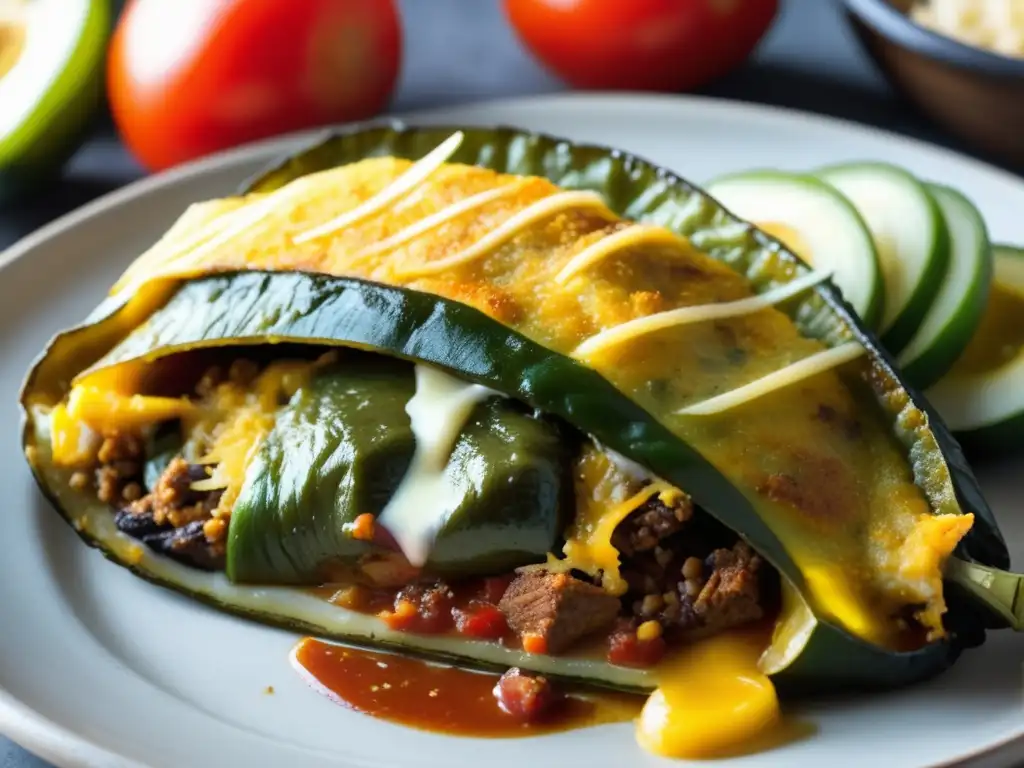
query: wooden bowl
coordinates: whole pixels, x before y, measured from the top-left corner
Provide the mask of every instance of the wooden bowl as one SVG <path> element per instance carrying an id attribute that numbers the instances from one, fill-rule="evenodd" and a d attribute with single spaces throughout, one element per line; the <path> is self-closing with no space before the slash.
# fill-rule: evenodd
<path id="1" fill-rule="evenodd" d="M 976 148 L 1016 165 L 1024 166 L 1024 59 L 1012 58 L 967 45 L 914 23 L 906 14 L 913 0 L 845 0 L 847 14 L 863 46 L 895 87 L 927 115 Z"/>

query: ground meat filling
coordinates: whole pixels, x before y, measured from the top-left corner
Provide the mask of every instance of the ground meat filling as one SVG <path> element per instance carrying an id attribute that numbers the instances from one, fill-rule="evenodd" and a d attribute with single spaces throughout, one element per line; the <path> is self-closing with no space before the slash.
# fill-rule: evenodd
<path id="1" fill-rule="evenodd" d="M 620 523 L 612 537 L 612 543 L 622 556 L 631 556 L 637 553 L 651 550 L 663 539 L 680 530 L 693 516 L 693 505 L 689 497 L 681 496 L 670 505 L 666 504 L 660 496 L 656 496 L 646 502 Z"/>
<path id="2" fill-rule="evenodd" d="M 645 547 L 620 546 L 622 573 L 630 587 L 624 602 L 636 625 L 655 621 L 664 632 L 693 640 L 760 619 L 763 615 L 763 578 L 768 570 L 748 545 L 704 515 L 695 515 L 689 500 L 678 502 L 674 511 L 655 498 L 643 506 L 622 522 L 613 542 L 622 542 L 628 535 L 632 544 L 642 538 Z M 641 530 L 651 533 L 641 537 L 636 534 Z M 679 524 L 667 524 L 669 516 Z M 660 533 L 655 544 L 649 539 Z M 654 514 L 662 522 L 652 522 Z M 655 629 L 648 626 L 647 634 Z"/>
<path id="3" fill-rule="evenodd" d="M 105 436 L 98 450 L 97 457 L 98 465 L 93 473 L 82 470 L 73 473 L 69 482 L 73 489 L 81 491 L 91 488 L 95 489 L 97 498 L 104 503 L 115 505 L 126 502 L 132 502 L 140 498 L 144 492 L 142 482 L 142 463 L 145 459 L 143 441 L 133 434 L 115 431 Z"/>
<path id="4" fill-rule="evenodd" d="M 620 553 L 621 571 L 630 588 L 622 599 L 614 598 L 581 575 L 558 573 L 536 568 L 527 569 L 514 580 L 498 604 L 527 651 L 560 654 L 590 636 L 601 634 L 608 638 L 608 657 L 613 663 L 646 667 L 660 660 L 668 642 L 688 642 L 762 619 L 770 570 L 745 542 L 704 514 L 696 514 L 691 499 L 682 494 L 670 497 L 655 495 L 621 522 L 611 541 Z"/>
<path id="5" fill-rule="evenodd" d="M 222 570 L 225 562 L 226 521 L 212 516 L 221 495 L 220 491 L 197 492 L 191 489 L 191 483 L 209 477 L 206 466 L 190 464 L 178 456 L 170 462 L 151 492 L 123 507 L 116 513 L 115 522 L 119 530 L 141 541 L 152 549 L 182 562 L 204 570 Z"/>
<path id="6" fill-rule="evenodd" d="M 468 608 L 453 606 L 451 587 L 437 580 L 395 588 L 393 606 L 379 614 L 392 628 L 429 633 L 452 631 L 500 641 L 510 629 L 528 653 L 563 654 L 589 637 L 609 637 L 609 658 L 618 663 L 644 666 L 658 661 L 667 642 L 699 639 L 763 617 L 763 562 L 750 547 L 695 510 L 690 500 L 682 494 L 666 503 L 663 497 L 655 496 L 622 521 L 612 540 L 621 553 L 622 573 L 630 588 L 622 598 L 611 595 L 584 575 L 532 567 L 505 579 L 496 593 Z M 121 502 L 115 520 L 119 529 L 159 552 L 205 571 L 224 568 L 228 520 L 214 516 L 221 491 L 196 492 L 191 484 L 208 477 L 207 467 L 174 458 L 148 493 L 129 501 L 122 489 L 137 482 L 139 456 L 123 446 L 110 446 L 109 461 L 125 463 L 121 493 L 112 495 Z M 127 449 L 136 459 L 122 459 Z M 96 477 L 109 476 L 102 466 Z"/>
<path id="7" fill-rule="evenodd" d="M 352 598 L 345 607 L 379 616 L 391 629 L 428 634 L 455 633 L 483 640 L 520 645 L 526 653 L 562 654 L 590 641 L 607 645 L 607 658 L 615 664 L 648 666 L 658 661 L 669 643 L 695 640 L 761 619 L 774 596 L 774 575 L 748 545 L 695 506 L 685 492 L 652 490 L 651 496 L 617 525 L 610 542 L 620 555 L 620 573 L 629 587 L 624 595 L 612 594 L 601 587 L 601 580 L 573 570 L 532 565 L 517 572 L 447 584 L 411 567 L 395 546 L 375 534 L 372 515 L 362 515 L 355 533 L 382 546 L 359 565 L 359 572 L 347 588 Z M 196 491 L 193 485 L 208 478 L 210 468 L 175 457 L 159 472 L 159 455 L 157 440 L 113 432 L 103 437 L 94 470 L 74 472 L 70 484 L 77 490 L 93 489 L 100 500 L 114 507 L 117 528 L 158 552 L 198 569 L 214 571 L 224 569 L 229 518 L 217 510 L 223 491 Z M 534 711 L 548 694 L 546 681 L 516 672 L 495 689 L 500 701 L 507 697 L 511 713 L 518 707 Z M 228 367 L 227 380 L 242 387 L 259 373 L 259 365 L 242 359 Z M 226 376 L 220 368 L 207 369 L 195 389 L 197 398 L 207 397 Z"/>

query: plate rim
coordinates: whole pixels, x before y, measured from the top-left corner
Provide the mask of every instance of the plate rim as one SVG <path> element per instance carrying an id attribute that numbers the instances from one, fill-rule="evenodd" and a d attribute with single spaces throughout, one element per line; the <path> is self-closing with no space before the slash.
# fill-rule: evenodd
<path id="1" fill-rule="evenodd" d="M 195 159 L 159 173 L 147 175 L 100 196 L 40 226 L 0 252 L 0 279 L 8 268 L 36 248 L 92 218 L 139 197 L 231 165 L 265 157 L 268 165 L 278 156 L 310 142 L 339 127 L 352 131 L 394 120 L 410 122 L 439 120 L 452 111 L 515 107 L 560 106 L 607 109 L 636 107 L 659 108 L 667 111 L 690 108 L 737 121 L 746 118 L 784 122 L 810 120 L 830 130 L 852 132 L 895 145 L 931 153 L 939 159 L 953 160 L 972 171 L 1024 188 L 1023 178 L 994 164 L 950 148 L 856 121 L 787 107 L 701 95 L 603 91 L 568 91 L 452 103 L 441 107 L 383 114 L 364 121 L 297 131 L 252 142 Z M 0 733 L 35 755 L 56 765 L 73 767 L 116 766 L 144 768 L 145 764 L 103 747 L 53 721 L 20 700 L 0 685 Z M 1024 724 L 1018 732 L 974 750 L 954 756 L 932 768 L 963 766 L 980 759 L 997 759 L 1024 744 Z"/>

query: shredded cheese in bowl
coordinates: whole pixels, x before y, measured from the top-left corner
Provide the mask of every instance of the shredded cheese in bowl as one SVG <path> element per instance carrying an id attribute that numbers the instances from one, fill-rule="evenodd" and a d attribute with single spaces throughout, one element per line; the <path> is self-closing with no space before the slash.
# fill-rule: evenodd
<path id="1" fill-rule="evenodd" d="M 1008 56 L 1024 58 L 1024 0 L 919 0 L 911 10 L 910 17 L 921 25 L 970 45 Z"/>

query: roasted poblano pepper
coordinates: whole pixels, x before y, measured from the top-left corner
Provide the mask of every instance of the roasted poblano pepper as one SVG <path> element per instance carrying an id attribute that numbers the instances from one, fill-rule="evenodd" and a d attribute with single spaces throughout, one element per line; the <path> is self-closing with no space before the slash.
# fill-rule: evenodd
<path id="1" fill-rule="evenodd" d="M 351 571 L 361 558 L 383 550 L 353 536 L 351 528 L 359 514 L 379 515 L 395 492 L 413 457 L 415 441 L 405 406 L 415 391 L 411 365 L 387 359 L 362 356 L 316 373 L 279 412 L 275 424 L 250 463 L 233 512 L 227 554 L 227 576 L 238 583 L 311 584 L 331 582 L 333 573 Z M 425 569 L 440 576 L 498 574 L 526 563 L 543 561 L 567 524 L 570 480 L 567 446 L 554 425 L 515 408 L 510 402 L 498 399 L 477 405 L 455 444 L 445 470 L 454 493 Z"/>
<path id="2" fill-rule="evenodd" d="M 1000 531 L 956 443 L 928 404 L 903 384 L 891 362 L 828 281 L 817 281 L 802 262 L 680 178 L 630 155 L 511 130 L 411 128 L 387 124 L 332 136 L 254 179 L 239 196 L 196 205 L 128 271 L 83 325 L 57 336 L 30 374 L 23 393 L 27 454 L 42 487 L 85 540 L 145 577 L 238 613 L 332 637 L 390 645 L 478 665 L 516 665 L 589 682 L 646 690 L 655 684 L 651 672 L 584 658 L 527 654 L 499 645 L 390 631 L 372 617 L 342 610 L 294 589 L 252 589 L 245 583 L 309 584 L 334 560 L 363 556 L 375 547 L 338 523 L 380 512 L 414 449 L 399 403 L 411 392 L 407 363 L 386 362 L 322 368 L 271 408 L 270 426 L 258 431 L 234 488 L 227 583 L 143 550 L 116 532 L 107 507 L 72 487 L 75 431 L 62 426 L 87 407 L 70 402 L 102 393 L 130 401 L 96 411 L 131 413 L 130 395 L 168 395 L 161 383 L 197 354 L 251 350 L 348 348 L 435 368 L 504 396 L 476 406 L 451 455 L 453 477 L 474 478 L 438 538 L 432 564 L 439 572 L 474 573 L 541 560 L 545 550 L 556 553 L 565 500 L 566 441 L 588 439 L 691 495 L 697 505 L 744 539 L 783 576 L 783 610 L 762 666 L 785 685 L 826 689 L 894 686 L 922 678 L 949 666 L 963 648 L 981 642 L 985 627 L 1020 626 L 1023 610 Z M 526 456 L 490 469 L 517 490 L 503 497 L 473 456 Z M 755 310 L 717 316 L 700 313 L 709 305 L 749 302 L 767 297 Z M 616 342 L 627 324 L 673 312 L 672 319 Z M 375 404 L 369 421 L 350 407 L 362 386 Z M 922 632 L 905 633 L 900 611 L 916 611 Z M 195 419 L 161 398 L 165 418 Z M 379 386 L 371 371 L 396 368 Z M 513 536 L 496 524 L 513 518 Z"/>

